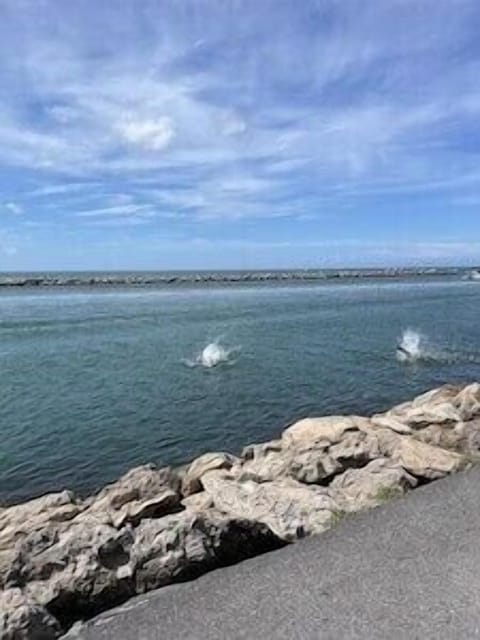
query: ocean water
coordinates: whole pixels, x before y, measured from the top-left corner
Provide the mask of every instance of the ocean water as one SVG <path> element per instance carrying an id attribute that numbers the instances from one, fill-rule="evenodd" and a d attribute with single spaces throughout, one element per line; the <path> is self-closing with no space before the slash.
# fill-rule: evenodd
<path id="1" fill-rule="evenodd" d="M 284 426 L 304 416 L 343 413 L 366 413 L 380 411 L 441 383 L 480 380 L 480 285 L 474 281 L 417 279 L 405 281 L 369 281 L 316 284 L 309 286 L 203 287 L 159 289 L 20 289 L 0 292 L 0 502 L 12 502 L 67 487 L 82 493 L 97 489 L 134 465 L 151 461 L 161 464 L 180 464 L 208 450 L 239 451 L 244 445 L 276 437 Z"/>

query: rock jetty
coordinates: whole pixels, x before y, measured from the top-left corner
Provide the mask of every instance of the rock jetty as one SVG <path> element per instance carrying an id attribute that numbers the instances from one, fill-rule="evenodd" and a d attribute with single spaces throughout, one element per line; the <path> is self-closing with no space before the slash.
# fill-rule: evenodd
<path id="1" fill-rule="evenodd" d="M 49 640 L 60 637 L 76 620 L 84 619 L 142 592 L 196 577 L 205 572 L 327 530 L 349 514 L 381 504 L 421 485 L 471 466 L 480 457 L 480 383 L 461 387 L 449 385 L 429 392 L 384 413 L 369 417 L 337 416 L 304 419 L 288 427 L 277 440 L 248 446 L 238 457 L 224 452 L 204 454 L 181 471 L 147 465 L 134 469 L 93 496 L 83 500 L 66 490 L 0 510 L 0 637 L 4 640 Z"/>
<path id="2" fill-rule="evenodd" d="M 0 273 L 0 288 L 85 287 L 147 287 L 179 285 L 228 285 L 258 283 L 300 283 L 330 280 L 381 278 L 379 279 L 426 277 L 465 276 L 465 269 L 455 268 L 430 268 L 347 269 L 338 270 L 330 269 L 305 269 L 284 271 L 274 270 L 270 271 L 180 272 L 175 273 L 165 272 L 149 272 L 77 273 L 46 273 L 16 274 Z"/>

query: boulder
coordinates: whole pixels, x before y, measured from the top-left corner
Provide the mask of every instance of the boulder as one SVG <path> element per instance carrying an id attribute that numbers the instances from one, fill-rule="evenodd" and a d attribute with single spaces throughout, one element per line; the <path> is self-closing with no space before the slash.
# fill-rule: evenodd
<path id="1" fill-rule="evenodd" d="M 342 466 L 340 461 L 331 456 L 326 447 L 315 447 L 313 448 L 304 450 L 297 453 L 290 459 L 284 475 L 289 475 L 300 482 L 306 484 L 327 484 L 335 474 L 342 472 Z"/>
<path id="2" fill-rule="evenodd" d="M 454 405 L 445 402 L 437 404 L 416 406 L 411 406 L 404 414 L 403 419 L 409 426 L 416 428 L 433 423 L 441 424 L 456 423 L 461 421 L 461 416 L 458 410 Z"/>
<path id="3" fill-rule="evenodd" d="M 0 639 L 5 640 L 54 640 L 60 636 L 61 629 L 57 620 L 43 607 L 26 595 L 19 589 L 14 588 L 0 591 Z"/>
<path id="4" fill-rule="evenodd" d="M 432 424 L 419 430 L 415 433 L 415 437 L 419 440 L 428 444 L 445 449 L 462 453 L 468 453 L 470 446 L 474 447 L 474 441 L 468 439 L 467 432 L 473 434 L 472 430 L 467 429 L 468 423 L 459 422 L 453 425 Z"/>
<path id="5" fill-rule="evenodd" d="M 246 480 L 251 479 L 257 482 L 264 482 L 288 475 L 295 452 L 293 448 L 283 447 L 281 441 L 276 440 L 258 445 L 252 445 L 244 449 L 242 453 L 242 460 L 239 467 L 237 465 L 232 471 L 233 474 L 240 479 Z"/>
<path id="6" fill-rule="evenodd" d="M 5 508 L 0 511 L 0 589 L 4 583 L 4 578 L 10 566 L 14 546 L 27 536 L 42 531 L 49 526 L 54 526 L 59 529 L 68 527 L 69 523 L 85 508 L 74 496 L 72 492 L 62 491 L 63 492 L 48 494 L 39 498 L 31 500 L 26 503 Z"/>
<path id="7" fill-rule="evenodd" d="M 370 461 L 376 459 L 381 455 L 378 440 L 375 431 L 370 429 L 370 425 L 366 426 L 362 424 L 362 430 L 354 431 L 347 431 L 339 441 L 328 448 L 328 453 L 331 458 L 337 462 L 342 469 L 364 466 Z"/>
<path id="8" fill-rule="evenodd" d="M 310 422 L 300 421 L 300 430 L 304 434 L 313 428 L 317 435 L 321 430 L 320 440 L 315 436 L 311 442 L 303 437 L 287 438 L 282 447 L 278 446 L 277 441 L 249 448 L 249 458 L 242 463 L 241 469 L 231 469 L 239 480 L 251 479 L 257 482 L 271 481 L 283 477 L 291 477 L 305 484 L 327 484 L 337 474 L 348 468 L 362 466 L 380 455 L 377 439 L 368 422 L 359 423 L 360 429 L 347 420 L 348 429 L 343 429 L 346 419 L 342 417 L 339 430 L 332 434 L 330 419 L 314 419 Z M 324 428 L 325 424 L 330 432 L 326 432 Z M 338 418 L 333 418 L 335 425 Z"/>
<path id="9" fill-rule="evenodd" d="M 467 421 L 480 416 L 480 383 L 474 383 L 465 387 L 459 391 L 456 397 L 456 401 L 459 412 L 463 421 Z"/>
<path id="10" fill-rule="evenodd" d="M 153 465 L 145 465 L 133 469 L 128 472 L 117 481 L 107 486 L 90 501 L 86 516 L 93 516 L 107 524 L 111 524 L 118 529 L 127 523 L 137 523 L 144 518 L 153 517 L 160 517 L 180 508 L 180 493 L 179 489 L 180 481 L 176 474 L 169 468 L 158 469 Z"/>
<path id="11" fill-rule="evenodd" d="M 443 424 L 431 424 L 417 431 L 415 435 L 420 440 L 426 443 L 463 454 L 478 459 L 480 452 L 480 418 L 476 418 L 463 422 L 458 422 L 454 424 L 447 425 Z"/>
<path id="12" fill-rule="evenodd" d="M 280 540 L 291 541 L 315 533 L 323 532 L 330 525 L 333 515 L 338 508 L 324 487 L 307 486 L 289 478 L 280 479 L 269 482 L 257 483 L 251 480 L 241 481 L 222 471 L 211 471 L 202 478 L 205 490 L 211 497 L 217 509 L 231 518 L 260 523 L 267 526 Z"/>
<path id="13" fill-rule="evenodd" d="M 67 530 L 62 531 L 52 525 L 41 532 L 34 532 L 25 538 L 17 545 L 6 580 L 7 587 L 20 587 L 32 599 L 49 610 L 64 624 L 74 619 L 100 610 L 123 600 L 134 593 L 131 576 L 128 569 L 131 548 L 134 540 L 133 531 L 129 526 L 120 531 L 109 525 L 87 522 L 73 522 Z"/>
<path id="14" fill-rule="evenodd" d="M 41 529 L 50 522 L 67 522 L 71 520 L 82 511 L 83 507 L 71 491 L 61 491 L 63 492 L 49 494 L 29 501 L 25 503 L 13 506 L 0 510 L 0 552 L 11 547 L 15 541 L 33 530 Z"/>
<path id="15" fill-rule="evenodd" d="M 465 458 L 457 453 L 427 444 L 412 436 L 402 436 L 386 429 L 377 429 L 377 435 L 382 456 L 386 456 L 397 462 L 407 471 L 417 477 L 429 480 L 433 480 L 458 471 L 465 467 Z"/>
<path id="16" fill-rule="evenodd" d="M 401 494 L 417 485 L 417 480 L 411 475 L 399 464 L 387 458 L 379 458 L 368 463 L 364 468 L 350 469 L 335 477 L 329 486 L 329 490 L 335 501 L 343 511 L 350 512 L 372 507 L 382 503 L 387 495 Z"/>
<path id="17" fill-rule="evenodd" d="M 383 427 L 401 433 L 413 435 L 423 442 L 446 449 L 468 454 L 477 455 L 480 449 L 480 385 L 476 383 L 461 388 L 449 385 L 428 392 L 411 401 L 397 406 L 384 414 L 378 414 L 372 417 L 372 424 L 377 427 Z"/>
<path id="18" fill-rule="evenodd" d="M 462 387 L 448 384 L 430 390 L 417 396 L 411 401 L 406 402 L 392 409 L 393 412 L 398 408 L 413 406 L 417 407 L 423 405 L 447 402 L 454 402 L 458 394 Z"/>
<path id="19" fill-rule="evenodd" d="M 238 460 L 235 456 L 222 452 L 218 453 L 207 453 L 194 460 L 187 469 L 182 481 L 182 492 L 185 497 L 201 491 L 202 487 L 201 478 L 206 472 L 217 469 L 230 469 Z"/>
<path id="20" fill-rule="evenodd" d="M 381 455 L 379 449 L 378 441 L 374 432 L 362 426 L 363 430 L 354 429 L 345 431 L 338 441 L 331 445 L 324 447 L 316 446 L 312 448 L 302 450 L 294 456 L 290 465 L 290 475 L 301 482 L 309 484 L 328 484 L 334 476 L 350 468 L 355 468 L 363 466 Z"/>
<path id="21" fill-rule="evenodd" d="M 136 529 L 135 542 L 132 549 L 131 568 L 135 575 L 137 593 L 142 593 L 175 581 L 187 576 L 191 570 L 193 578 L 193 569 L 190 564 L 208 564 L 212 562 L 212 558 L 206 534 L 197 525 L 197 515 L 192 512 L 183 512 L 155 520 L 150 519 L 142 522 Z"/>
<path id="22" fill-rule="evenodd" d="M 480 384 L 476 383 L 461 388 L 450 384 L 428 392 L 419 396 L 412 401 L 404 403 L 395 407 L 383 414 L 378 414 L 372 418 L 374 423 L 391 428 L 395 425 L 402 425 L 407 428 L 414 429 L 420 429 L 432 424 L 445 425 L 451 425 L 472 419 L 480 415 Z"/>
<path id="23" fill-rule="evenodd" d="M 330 445 L 340 441 L 346 431 L 357 430 L 361 426 L 370 424 L 367 418 L 355 416 L 326 416 L 328 417 L 308 418 L 299 421 L 286 429 L 282 434 L 282 439 L 284 447 L 306 447 L 316 445 L 323 443 Z"/>
<path id="24" fill-rule="evenodd" d="M 282 546 L 281 542 L 265 527 L 255 522 L 248 522 L 225 517 L 213 510 L 209 510 L 200 515 L 189 511 L 167 516 L 161 519 L 143 521 L 136 530 L 135 541 L 131 551 L 131 569 L 135 576 L 137 593 L 142 593 L 158 587 L 198 576 L 210 569 L 232 563 Z"/>

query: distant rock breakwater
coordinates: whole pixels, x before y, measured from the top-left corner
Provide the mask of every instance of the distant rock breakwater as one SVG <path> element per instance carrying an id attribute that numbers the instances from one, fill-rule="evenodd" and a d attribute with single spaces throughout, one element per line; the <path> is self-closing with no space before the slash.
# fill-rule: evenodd
<path id="1" fill-rule="evenodd" d="M 377 506 L 420 485 L 469 467 L 480 455 L 480 383 L 461 387 L 448 385 L 422 395 L 387 412 L 370 417 L 336 416 L 303 419 L 287 428 L 277 440 L 248 446 L 239 457 L 224 452 L 203 454 L 182 471 L 146 465 L 133 470 L 85 501 L 66 491 L 48 495 L 22 504 L 0 509 L 0 635 L 3 640 L 56 639 L 74 623 L 146 591 L 197 576 L 205 572 L 327 530 L 348 514 Z"/>
<path id="2" fill-rule="evenodd" d="M 104 287 L 125 286 L 129 287 L 207 284 L 232 284 L 274 282 L 302 282 L 342 279 L 393 278 L 429 276 L 461 276 L 465 274 L 464 270 L 456 268 L 419 268 L 405 269 L 394 268 L 390 269 L 380 269 L 308 270 L 220 272 L 203 272 L 197 273 L 189 272 L 169 273 L 165 272 L 147 273 L 104 273 L 82 274 L 0 274 L 0 287 L 23 287 L 27 288 L 44 287 Z"/>

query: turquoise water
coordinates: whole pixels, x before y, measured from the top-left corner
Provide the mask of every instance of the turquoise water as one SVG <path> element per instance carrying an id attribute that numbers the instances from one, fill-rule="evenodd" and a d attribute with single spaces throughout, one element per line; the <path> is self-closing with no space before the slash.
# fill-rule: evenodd
<path id="1" fill-rule="evenodd" d="M 287 423 L 307 415 L 345 412 L 366 413 L 383 409 L 443 382 L 480 380 L 480 285 L 469 281 L 405 281 L 376 281 L 306 286 L 252 286 L 248 288 L 110 289 L 11 290 L 0 292 L 0 501 L 14 501 L 65 487 L 84 492 L 97 488 L 134 465 L 146 462 L 181 463 L 205 451 L 223 449 L 238 451 L 246 444 L 275 437 Z M 394 348 L 409 327 L 419 341 L 415 362 L 398 362 Z M 210 343 L 210 350 L 202 358 L 201 351 Z"/>

